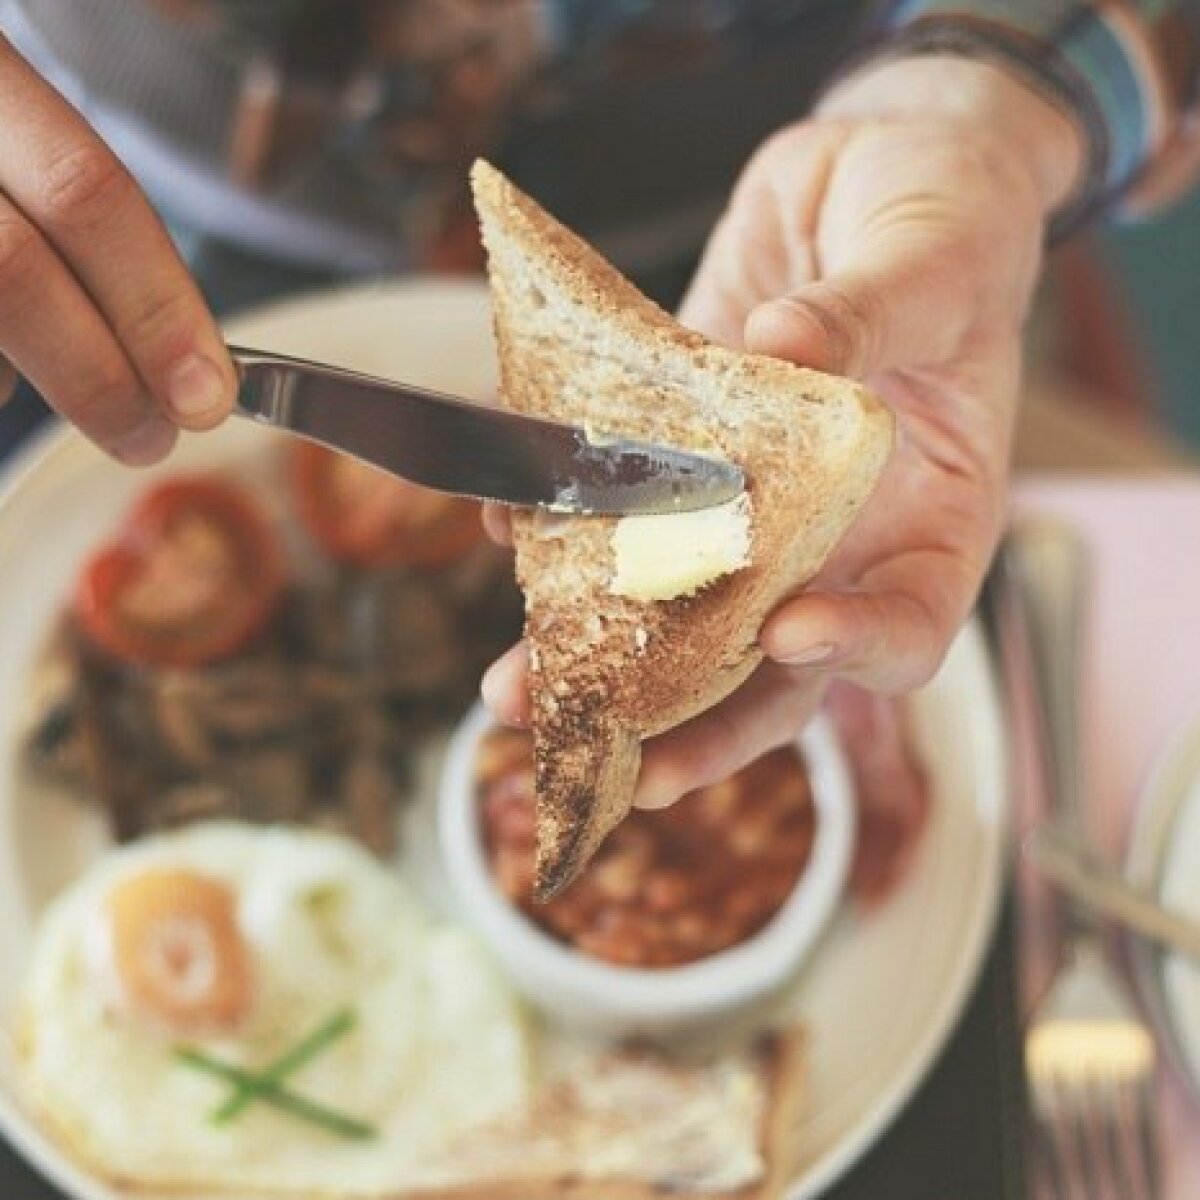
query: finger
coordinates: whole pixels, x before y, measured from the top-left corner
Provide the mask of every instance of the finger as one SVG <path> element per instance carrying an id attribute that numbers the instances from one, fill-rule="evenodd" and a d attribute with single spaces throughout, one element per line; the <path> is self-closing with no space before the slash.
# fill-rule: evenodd
<path id="1" fill-rule="evenodd" d="M 512 515 L 512 509 L 504 505 L 488 503 L 482 507 L 482 517 L 485 530 L 488 536 L 499 545 L 509 547 L 513 546 Z"/>
<path id="2" fill-rule="evenodd" d="M 930 201 L 924 180 L 891 181 L 897 193 L 856 214 L 851 227 L 839 231 L 840 250 L 824 277 L 756 307 L 748 316 L 745 333 L 748 348 L 840 374 L 863 377 L 882 371 L 946 362 L 978 316 L 979 302 L 992 277 L 1008 279 L 1009 268 L 983 263 L 971 222 L 951 203 Z M 861 189 L 865 181 L 857 178 L 854 186 Z"/>
<path id="3" fill-rule="evenodd" d="M 663 808 L 698 788 L 721 782 L 766 752 L 793 739 L 817 707 L 825 681 L 818 678 L 804 679 L 773 664 L 764 664 L 745 685 L 720 704 L 679 727 L 643 744 L 642 767 L 634 802 L 640 808 Z"/>
<path id="4" fill-rule="evenodd" d="M 481 682 L 481 692 L 484 703 L 502 724 L 517 727 L 527 727 L 531 721 L 532 713 L 529 692 L 529 666 L 527 645 L 523 641 L 508 651 L 488 668 Z"/>
<path id="5" fill-rule="evenodd" d="M 830 689 L 826 706 L 835 720 L 853 776 L 859 817 L 854 858 L 851 869 L 851 889 L 859 900 L 870 907 L 881 903 L 905 876 L 922 840 L 930 809 L 930 792 L 927 776 L 909 738 L 903 711 L 898 703 L 840 683 Z"/>
<path id="6" fill-rule="evenodd" d="M 678 318 L 683 325 L 704 334 L 722 345 L 737 348 L 742 346 L 746 316 L 754 305 L 750 283 L 745 277 L 745 258 L 737 245 L 737 230 L 727 213 L 715 227 L 703 254 L 701 262 L 678 310 Z"/>
<path id="7" fill-rule="evenodd" d="M 891 693 L 906 691 L 924 684 L 935 674 L 954 635 L 972 605 L 976 587 L 965 565 L 947 552 L 914 553 L 859 591 L 805 593 L 784 603 L 766 622 L 760 635 L 760 644 L 769 658 L 780 664 L 829 672 L 873 689 Z"/>
<path id="8" fill-rule="evenodd" d="M 172 447 L 176 431 L 157 409 L 94 306 L 46 242 L 12 205 L 0 195 L 0 354 L 28 379 L 50 404 L 106 450 L 128 465 L 144 465 L 162 458 Z"/>
<path id="9" fill-rule="evenodd" d="M 729 205 L 714 229 L 678 313 L 682 322 L 727 346 L 742 347 L 747 316 L 765 297 L 777 297 L 816 274 L 816 263 L 810 236 L 816 222 L 827 179 L 835 157 L 846 137 L 841 127 L 810 125 L 801 130 L 793 128 L 768 140 L 747 167 L 730 197 Z"/>
<path id="10" fill-rule="evenodd" d="M 0 356 L 0 406 L 13 397 L 18 381 L 18 376 L 15 370 L 8 361 Z"/>
<path id="11" fill-rule="evenodd" d="M 945 362 L 954 354 L 976 312 L 970 294 L 971 262 L 953 242 L 934 238 L 915 246 L 876 244 L 865 238 L 858 264 L 826 280 L 809 284 L 787 296 L 758 306 L 747 318 L 745 337 L 747 348 L 837 374 L 863 378 L 882 371 Z"/>
<path id="12" fill-rule="evenodd" d="M 56 249 L 103 315 L 148 391 L 180 425 L 196 430 L 211 427 L 231 410 L 237 378 L 215 322 L 165 230 L 130 175 L 79 115 L 0 38 L 0 188 Z"/>

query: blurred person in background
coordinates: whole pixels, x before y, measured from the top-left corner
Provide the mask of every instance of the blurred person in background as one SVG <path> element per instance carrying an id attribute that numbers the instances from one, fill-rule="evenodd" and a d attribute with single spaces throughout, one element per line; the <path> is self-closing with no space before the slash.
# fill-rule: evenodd
<path id="1" fill-rule="evenodd" d="M 1184 0 L 1086 4 L 1064 0 L 917 0 L 879 5 L 817 0 L 0 0 L 0 277 L 0 389 L 22 374 L 57 410 L 124 463 L 150 463 L 168 453 L 178 428 L 207 429 L 228 414 L 236 379 L 210 312 L 370 273 L 475 267 L 480 262 L 464 182 L 469 160 L 484 152 L 666 304 L 680 301 L 683 320 L 722 341 L 871 381 L 898 414 L 902 437 L 879 496 L 813 588 L 782 606 L 762 630 L 769 663 L 719 709 L 663 740 L 647 757 L 642 802 L 663 804 L 787 738 L 831 676 L 891 694 L 928 679 L 972 605 L 1001 526 L 1026 319 L 1047 244 L 1110 213 L 1159 207 L 1191 178 L 1200 12 Z M 487 689 L 494 707 L 521 717 L 520 655 L 494 668 Z"/>

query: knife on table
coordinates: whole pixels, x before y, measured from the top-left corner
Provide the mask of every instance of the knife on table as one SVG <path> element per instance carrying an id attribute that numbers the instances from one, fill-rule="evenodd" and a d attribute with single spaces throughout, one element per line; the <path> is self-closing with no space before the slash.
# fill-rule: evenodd
<path id="1" fill-rule="evenodd" d="M 1094 913 L 1154 942 L 1161 947 L 1180 953 L 1200 964 L 1200 924 L 1185 914 L 1166 907 L 1154 896 L 1141 889 L 1080 845 L 1061 829 L 1042 824 L 1029 834 L 1024 845 L 1024 852 L 1033 864 L 1050 882 Z"/>
<path id="2" fill-rule="evenodd" d="M 517 506 L 539 506 L 570 514 L 625 515 L 695 511 L 734 499 L 745 488 L 741 469 L 720 458 L 628 439 L 591 440 L 582 428 L 530 416 L 335 367 L 256 350 L 229 347 L 241 377 L 235 412 L 350 454 L 385 471 L 433 489 Z"/>

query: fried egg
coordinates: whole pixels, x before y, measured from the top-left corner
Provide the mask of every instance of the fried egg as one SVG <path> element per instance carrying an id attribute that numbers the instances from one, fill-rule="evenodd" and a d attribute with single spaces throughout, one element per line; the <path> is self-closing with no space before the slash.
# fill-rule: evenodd
<path id="1" fill-rule="evenodd" d="M 525 1104 L 531 1087 L 528 1030 L 520 1008 L 468 934 L 432 920 L 396 875 L 344 839 L 310 831 L 252 828 L 222 821 L 148 839 L 108 854 L 53 904 L 39 927 L 22 1004 L 22 1052 L 31 1103 L 72 1152 L 110 1181 L 147 1186 L 244 1190 L 355 1197 L 394 1193 L 398 1186 L 437 1186 L 453 1173 L 445 1152 L 471 1128 Z M 256 1098 L 223 1123 L 213 1117 L 238 1086 L 182 1061 L 192 1051 L 235 1069 L 259 1073 L 342 1010 L 353 1014 L 353 1025 L 282 1082 L 291 1093 L 371 1128 L 371 1136 L 350 1139 Z"/>

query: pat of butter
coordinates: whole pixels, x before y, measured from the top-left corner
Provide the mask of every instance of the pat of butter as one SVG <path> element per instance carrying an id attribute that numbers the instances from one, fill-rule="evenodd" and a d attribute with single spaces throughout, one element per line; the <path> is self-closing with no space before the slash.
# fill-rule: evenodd
<path id="1" fill-rule="evenodd" d="M 706 585 L 747 565 L 750 554 L 750 498 L 744 493 L 726 504 L 693 512 L 627 517 L 618 521 L 614 531 L 615 570 L 610 590 L 615 594 L 642 600 L 659 601 L 689 595 Z"/>

